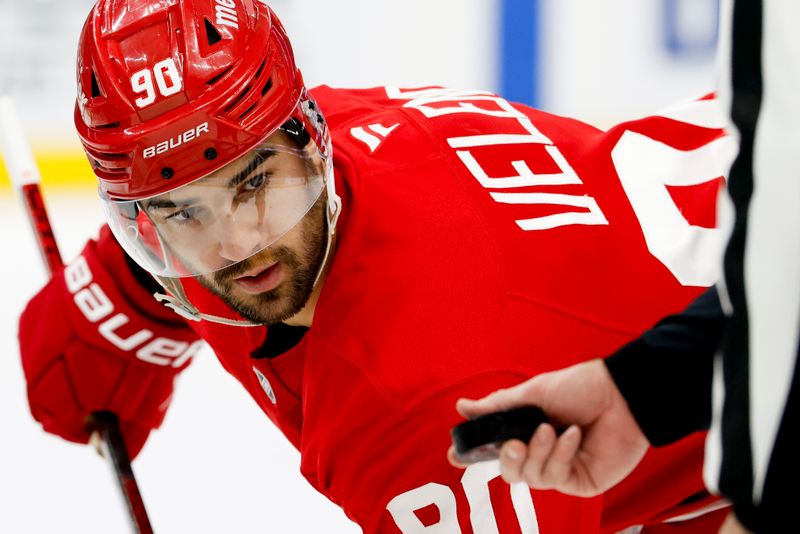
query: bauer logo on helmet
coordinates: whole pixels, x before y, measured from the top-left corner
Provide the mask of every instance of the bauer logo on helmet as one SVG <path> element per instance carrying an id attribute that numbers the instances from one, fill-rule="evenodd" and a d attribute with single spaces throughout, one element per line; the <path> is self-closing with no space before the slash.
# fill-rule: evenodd
<path id="1" fill-rule="evenodd" d="M 147 159 L 155 155 L 160 154 L 177 147 L 184 143 L 187 143 L 199 137 L 204 133 L 208 133 L 208 122 L 203 122 L 203 123 L 180 134 L 173 138 L 161 142 L 155 145 L 149 146 L 143 150 L 143 158 Z"/>

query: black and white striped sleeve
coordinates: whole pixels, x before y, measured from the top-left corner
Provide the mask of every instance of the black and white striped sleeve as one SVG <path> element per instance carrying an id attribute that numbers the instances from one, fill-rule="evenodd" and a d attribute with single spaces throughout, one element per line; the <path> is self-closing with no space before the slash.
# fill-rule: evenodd
<path id="1" fill-rule="evenodd" d="M 795 508 L 800 477 L 800 263 L 800 31 L 800 2 L 793 0 L 735 0 L 724 3 L 721 50 L 729 69 L 719 96 L 728 103 L 733 126 L 740 139 L 740 149 L 729 176 L 728 191 L 735 207 L 736 219 L 725 257 L 724 279 L 718 286 L 717 309 L 707 292 L 681 315 L 670 317 L 605 361 L 647 437 L 655 444 L 670 442 L 704 426 L 709 419 L 709 397 L 713 397 L 704 474 L 707 485 L 731 499 L 739 521 L 756 533 L 797 532 Z"/>
<path id="2" fill-rule="evenodd" d="M 732 121 L 741 138 L 740 151 L 729 176 L 729 192 L 736 209 L 736 221 L 725 259 L 725 283 L 720 288 L 720 299 L 730 317 L 715 370 L 714 415 L 706 449 L 706 483 L 732 499 L 739 520 L 756 532 L 787 532 L 797 529 L 794 511 L 800 467 L 800 379 L 798 365 L 798 336 L 800 332 L 800 32 L 800 2 L 793 0 L 736 0 L 730 18 L 732 33 L 730 56 L 729 84 L 721 93 L 729 95 Z"/>

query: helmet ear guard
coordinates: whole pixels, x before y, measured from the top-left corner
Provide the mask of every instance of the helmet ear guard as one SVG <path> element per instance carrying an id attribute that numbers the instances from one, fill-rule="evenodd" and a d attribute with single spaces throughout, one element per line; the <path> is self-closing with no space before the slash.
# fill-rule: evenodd
<path id="1" fill-rule="evenodd" d="M 285 132 L 294 143 L 301 149 L 308 145 L 311 139 L 310 135 L 303 125 L 301 121 L 296 118 L 292 117 L 283 124 L 280 129 Z"/>

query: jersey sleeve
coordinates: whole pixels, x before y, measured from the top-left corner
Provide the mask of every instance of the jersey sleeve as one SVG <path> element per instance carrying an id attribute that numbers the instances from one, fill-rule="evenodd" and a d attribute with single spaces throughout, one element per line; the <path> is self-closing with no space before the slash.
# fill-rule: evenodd
<path id="1" fill-rule="evenodd" d="M 606 364 L 638 423 L 651 443 L 657 446 L 671 443 L 696 431 L 708 428 L 711 417 L 711 387 L 714 355 L 718 347 L 725 318 L 715 288 L 711 288 L 701 295 L 682 313 L 666 317 L 640 337 L 624 346 L 606 359 Z M 677 384 L 680 384 L 680 395 L 675 395 Z"/>

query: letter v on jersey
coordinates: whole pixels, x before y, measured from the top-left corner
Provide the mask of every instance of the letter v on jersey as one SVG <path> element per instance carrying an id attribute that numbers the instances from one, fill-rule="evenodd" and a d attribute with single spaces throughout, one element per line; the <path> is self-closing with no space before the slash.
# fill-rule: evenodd
<path id="1" fill-rule="evenodd" d="M 399 123 L 389 126 L 385 126 L 376 122 L 365 127 L 355 127 L 350 130 L 351 135 L 358 140 L 363 142 L 369 147 L 370 152 L 374 152 L 377 148 L 399 124 Z"/>

